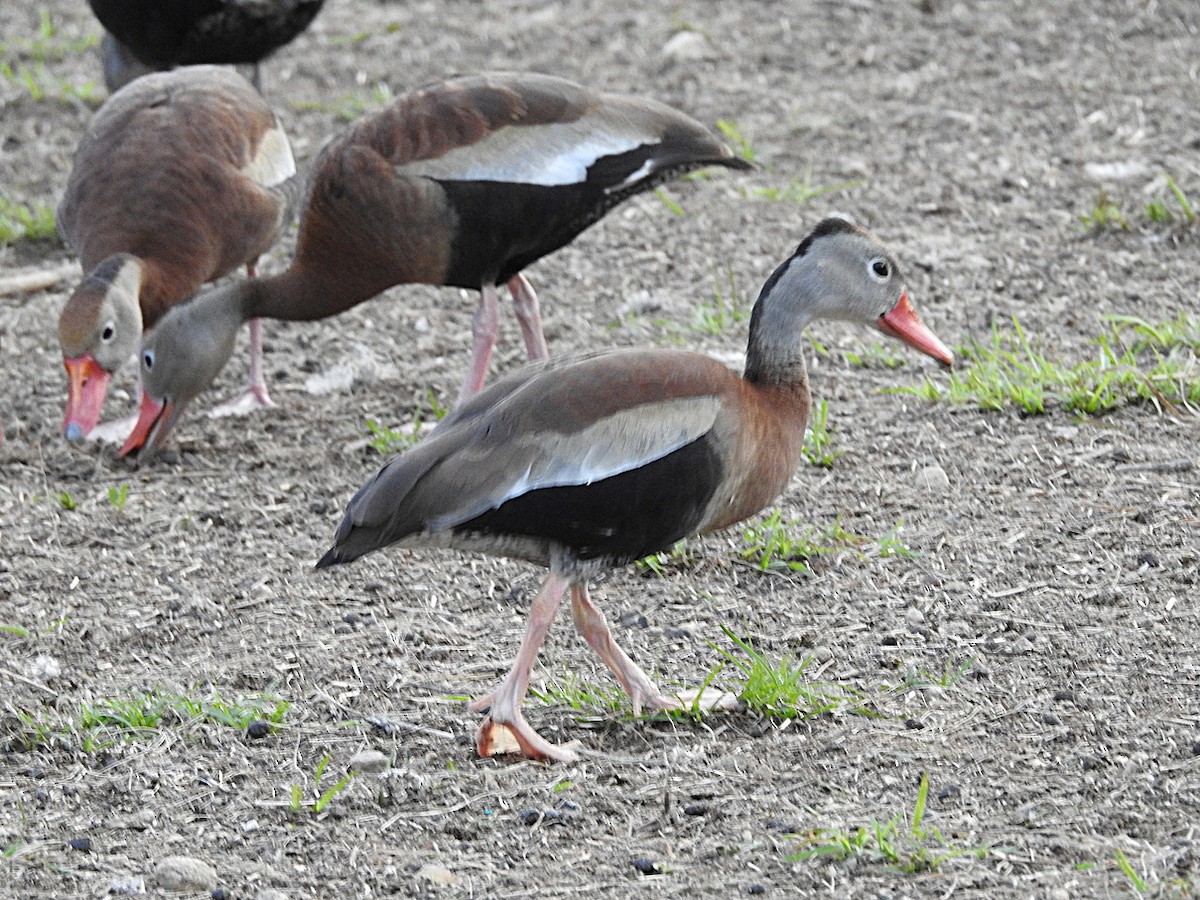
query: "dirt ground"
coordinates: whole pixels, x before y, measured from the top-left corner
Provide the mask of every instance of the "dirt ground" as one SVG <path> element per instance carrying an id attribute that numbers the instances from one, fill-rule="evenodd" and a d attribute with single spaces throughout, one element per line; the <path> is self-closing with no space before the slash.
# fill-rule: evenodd
<path id="1" fill-rule="evenodd" d="M 474 297 L 451 289 L 400 287 L 329 323 L 267 326 L 267 369 L 278 408 L 243 420 L 206 419 L 203 409 L 235 394 L 244 375 L 244 347 L 159 459 L 141 468 L 102 446 L 68 446 L 58 434 L 66 386 L 53 323 L 76 275 L 46 291 L 0 297 L 0 414 L 7 430 L 0 475 L 0 896 L 61 898 L 162 892 L 162 860 L 191 856 L 216 872 L 193 896 L 264 897 L 792 896 L 953 897 L 1193 896 L 1200 887 L 1200 485 L 1197 418 L 1137 405 L 1094 419 L 987 412 L 883 391 L 947 377 L 897 344 L 898 368 L 850 364 L 876 337 L 818 323 L 810 369 L 840 456 L 830 470 L 803 465 L 779 506 L 784 517 L 879 538 L 899 523 L 908 556 L 846 551 L 819 559 L 812 575 L 763 573 L 739 558 L 742 529 L 689 544 L 695 559 L 663 574 L 617 570 L 594 590 L 624 647 L 664 684 L 699 685 L 736 649 L 722 628 L 751 640 L 770 658 L 809 658 L 812 680 L 868 699 L 808 719 L 779 721 L 744 711 L 693 720 L 641 718 L 608 704 L 612 679 L 563 620 L 543 648 L 528 716 L 551 741 L 579 740 L 582 762 L 561 766 L 476 759 L 464 697 L 489 691 L 511 661 L 540 572 L 519 563 L 449 553 L 385 552 L 330 573 L 312 574 L 353 491 L 384 459 L 366 444 L 368 418 L 398 428 L 428 396 L 451 399 L 466 356 Z M 554 354 L 614 344 L 682 343 L 739 364 L 745 321 L 708 335 L 694 324 L 719 293 L 746 302 L 821 215 L 838 209 L 878 231 L 898 252 L 923 319 L 954 347 L 1014 318 L 1059 359 L 1083 359 L 1112 313 L 1160 321 L 1197 309 L 1197 230 L 1148 224 L 1091 233 L 1078 224 L 1102 191 L 1133 212 L 1163 172 L 1200 197 L 1200 6 L 1190 0 L 658 3 L 331 0 L 311 30 L 264 67 L 264 85 L 306 161 L 344 121 L 338 111 L 458 70 L 529 69 L 661 99 L 708 123 L 735 121 L 762 169 L 678 183 L 624 205 L 566 250 L 533 266 Z M 29 204 L 55 204 L 92 106 L 63 92 L 101 79 L 95 49 L 45 61 L 42 100 L 17 79 L 0 80 L 0 195 Z M 267 735 L 175 713 L 129 740 L 83 728 L 82 711 L 148 693 L 213 701 L 279 697 L 291 704 L 281 726 Z M 31 67 L 38 6 L 0 5 L 5 64 Z M 50 239 L 0 249 L 0 277 L 63 267 L 73 256 Z M 889 825 L 898 865 L 871 843 L 847 860 L 795 857 L 874 823 Z M 64 43 L 100 33 L 84 4 L 43 0 Z M 380 751 L 389 762 L 316 805 L 361 751 Z M 495 371 L 521 364 L 520 341 L 508 315 Z M 803 203 L 770 197 L 793 183 L 845 187 Z M 118 377 L 105 418 L 128 411 L 133 367 Z M 603 698 L 573 710 L 567 692 L 591 685 Z M 737 691 L 744 681 L 730 665 L 715 680 Z M 290 250 L 286 241 L 262 266 L 278 271 Z M 930 781 L 924 818 L 915 807 L 923 773 Z"/>

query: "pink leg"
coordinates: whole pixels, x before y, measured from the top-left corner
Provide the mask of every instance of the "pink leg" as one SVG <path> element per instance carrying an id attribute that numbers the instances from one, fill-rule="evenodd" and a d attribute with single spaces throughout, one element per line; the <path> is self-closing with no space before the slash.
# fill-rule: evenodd
<path id="1" fill-rule="evenodd" d="M 242 395 L 233 400 L 213 408 L 209 413 L 210 418 L 248 414 L 259 408 L 268 408 L 276 405 L 269 395 L 264 376 L 263 363 L 262 320 L 255 318 L 249 321 L 249 329 L 250 341 L 249 345 L 250 365 L 247 386 Z"/>
<path id="2" fill-rule="evenodd" d="M 527 757 L 537 759 L 547 758 L 569 763 L 578 759 L 573 752 L 547 742 L 524 719 L 520 707 L 527 693 L 531 671 L 539 649 L 552 625 L 563 595 L 570 583 L 566 578 L 551 573 L 532 603 L 525 633 L 512 668 L 494 692 L 471 703 L 470 707 L 474 712 L 490 711 L 478 729 L 476 741 L 479 755 L 485 757 L 501 752 L 512 752 L 501 741 L 502 735 L 495 734 L 498 727 L 515 741 L 520 753 Z"/>
<path id="3" fill-rule="evenodd" d="M 576 584 L 571 586 L 572 613 L 576 629 L 594 651 L 598 654 L 615 676 L 624 691 L 630 696 L 635 716 L 640 715 L 643 706 L 653 709 L 667 709 L 680 707 L 679 701 L 664 697 L 656 685 L 617 644 L 602 613 L 591 601 L 585 584 Z"/>
<path id="4" fill-rule="evenodd" d="M 473 347 L 471 360 L 461 387 L 457 403 L 459 404 L 480 390 L 485 382 L 499 330 L 499 299 L 494 287 L 489 285 L 482 288 L 479 306 L 473 321 Z"/>
<path id="5" fill-rule="evenodd" d="M 640 716 L 642 708 L 687 710 L 697 703 L 704 710 L 737 708 L 737 698 L 726 692 L 711 688 L 681 691 L 669 696 L 663 695 L 655 684 L 628 656 L 616 643 L 603 614 L 591 601 L 586 584 L 571 585 L 572 613 L 576 629 L 594 651 L 598 654 L 615 676 L 624 691 L 630 696 L 635 716 Z"/>
<path id="6" fill-rule="evenodd" d="M 547 358 L 548 354 L 537 296 L 529 282 L 522 274 L 518 273 L 506 283 L 513 300 L 514 308 L 526 347 L 529 361 Z"/>

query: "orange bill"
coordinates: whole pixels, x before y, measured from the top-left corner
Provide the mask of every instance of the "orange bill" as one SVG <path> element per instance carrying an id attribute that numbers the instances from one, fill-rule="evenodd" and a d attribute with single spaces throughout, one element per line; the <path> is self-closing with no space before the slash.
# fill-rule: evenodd
<path id="1" fill-rule="evenodd" d="M 111 375 L 98 364 L 90 352 L 77 357 L 63 359 L 69 381 L 69 392 L 62 433 L 71 441 L 81 441 L 94 429 L 99 420 Z"/>
<path id="2" fill-rule="evenodd" d="M 918 350 L 932 357 L 948 367 L 953 366 L 953 355 L 937 336 L 922 323 L 915 309 L 908 298 L 907 291 L 903 291 L 897 304 L 877 321 L 877 328 L 884 333 L 898 338 Z"/>

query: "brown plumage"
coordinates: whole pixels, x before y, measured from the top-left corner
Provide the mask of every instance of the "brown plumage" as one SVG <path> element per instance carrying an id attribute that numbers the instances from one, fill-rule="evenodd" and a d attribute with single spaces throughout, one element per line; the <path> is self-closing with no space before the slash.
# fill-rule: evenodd
<path id="1" fill-rule="evenodd" d="M 569 591 L 576 627 L 630 695 L 634 709 L 684 707 L 684 698 L 664 695 L 618 646 L 588 595 L 587 580 L 606 567 L 626 564 L 692 535 L 719 530 L 753 515 L 785 491 L 800 457 L 811 402 L 800 334 L 813 318 L 841 318 L 874 327 L 949 365 L 953 355 L 919 320 L 909 301 L 895 261 L 874 236 L 838 218 L 823 220 L 766 282 L 752 314 L 745 371 L 741 376 L 708 357 L 679 350 L 618 350 L 526 370 L 497 381 L 455 410 L 420 445 L 388 463 L 352 498 L 333 545 L 317 567 L 346 563 L 388 545 L 461 549 L 519 558 L 550 568 L 549 577 L 533 602 L 526 633 L 512 669 L 497 690 L 472 704 L 476 711 L 490 710 L 477 736 L 478 753 L 512 752 L 569 761 L 575 754 L 541 739 L 519 712 L 534 661 L 563 595 Z"/>
<path id="2" fill-rule="evenodd" d="M 547 353 L 536 296 L 520 270 L 566 244 L 623 199 L 688 170 L 715 164 L 740 170 L 749 167 L 700 124 L 665 105 L 644 99 L 593 92 L 563 79 L 533 74 L 491 73 L 430 84 L 359 120 L 327 146 L 313 166 L 295 256 L 287 271 L 269 278 L 240 282 L 207 293 L 166 317 L 147 345 L 141 359 L 147 407 L 123 453 L 136 448 L 156 428 L 153 444 L 160 445 L 185 406 L 213 380 L 228 358 L 237 324 L 254 316 L 296 320 L 326 319 L 360 303 L 395 285 L 418 282 L 480 290 L 471 361 L 461 387 L 460 399 L 475 393 L 485 380 L 499 325 L 498 284 L 509 288 L 530 359 L 543 358 Z"/>
<path id="3" fill-rule="evenodd" d="M 84 438 L 98 422 L 110 375 L 134 353 L 144 329 L 151 329 L 168 309 L 194 294 L 204 284 L 253 262 L 275 242 L 291 217 L 297 187 L 291 149 L 278 120 L 249 83 L 232 71 L 208 65 L 142 77 L 113 95 L 96 114 L 80 142 L 68 184 L 57 211 L 58 230 L 79 255 L 85 276 L 60 313 L 59 335 L 71 387 L 63 431 L 72 439 Z M 269 402 L 257 372 L 259 400 Z"/>

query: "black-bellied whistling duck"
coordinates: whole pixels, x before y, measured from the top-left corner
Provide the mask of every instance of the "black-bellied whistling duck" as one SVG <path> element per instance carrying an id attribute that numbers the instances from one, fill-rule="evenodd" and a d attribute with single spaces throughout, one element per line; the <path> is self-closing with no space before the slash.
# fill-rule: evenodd
<path id="1" fill-rule="evenodd" d="M 536 296 L 521 270 L 563 246 L 624 199 L 682 173 L 709 165 L 750 168 L 699 123 L 668 106 L 649 100 L 594 92 L 560 78 L 534 74 L 493 73 L 456 78 L 422 87 L 357 122 L 327 146 L 313 166 L 294 259 L 287 270 L 275 276 L 231 284 L 209 291 L 165 317 L 140 354 L 144 392 L 142 416 L 122 454 L 143 445 L 160 446 L 188 403 L 214 379 L 229 357 L 238 323 L 254 316 L 294 320 L 320 320 L 350 308 L 397 284 L 422 283 L 480 290 L 481 300 L 474 322 L 473 355 L 460 391 L 460 400 L 476 392 L 485 380 L 499 325 L 498 284 L 509 287 L 530 359 L 544 358 L 547 352 Z"/>
<path id="2" fill-rule="evenodd" d="M 144 0 L 88 0 L 94 14 L 108 32 L 101 44 L 105 79 L 109 91 L 115 91 L 134 78 L 152 71 L 197 64 L 254 64 L 253 82 L 256 88 L 261 88 L 258 63 L 306 29 L 320 10 L 325 0 Z"/>
<path id="3" fill-rule="evenodd" d="M 822 221 L 766 282 L 752 312 L 745 370 L 741 377 L 712 358 L 680 350 L 617 350 L 525 370 L 497 381 L 450 413 L 422 443 L 388 463 L 356 493 L 319 568 L 347 562 L 388 545 L 463 549 L 523 559 L 549 567 L 549 576 L 532 604 L 528 626 L 512 669 L 494 692 L 471 705 L 476 711 L 491 710 L 477 733 L 477 752 L 485 756 L 514 747 L 525 756 L 570 761 L 574 754 L 541 738 L 524 719 L 520 710 L 535 658 L 565 592 L 569 592 L 576 629 L 613 672 L 638 712 L 642 708 L 680 708 L 684 700 L 664 694 L 617 645 L 587 590 L 588 579 L 607 567 L 623 565 L 670 546 L 683 537 L 725 528 L 761 510 L 786 489 L 799 460 L 811 402 L 800 335 L 815 318 L 845 319 L 873 326 L 950 366 L 952 353 L 918 320 L 893 258 L 873 235 L 837 217 Z"/>
<path id="4" fill-rule="evenodd" d="M 172 306 L 193 295 L 202 285 L 245 265 L 252 275 L 255 259 L 273 244 L 292 218 L 300 189 L 290 146 L 279 121 L 251 85 L 234 71 L 213 66 L 198 66 L 142 77 L 111 96 L 91 120 L 77 151 L 68 184 L 57 211 L 58 230 L 79 255 L 85 276 L 63 308 L 57 325 L 70 387 L 63 429 L 68 439 L 81 440 L 95 429 L 112 373 L 136 352 L 142 335 Z M 257 322 L 252 323 L 250 402 L 270 404 L 261 370 L 261 336 Z"/>

